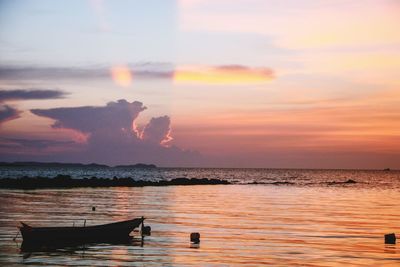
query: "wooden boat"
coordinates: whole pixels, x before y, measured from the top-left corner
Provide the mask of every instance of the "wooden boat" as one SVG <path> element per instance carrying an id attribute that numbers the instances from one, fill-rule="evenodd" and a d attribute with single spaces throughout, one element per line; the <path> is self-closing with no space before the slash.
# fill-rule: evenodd
<path id="1" fill-rule="evenodd" d="M 25 223 L 21 222 L 21 226 L 19 228 L 23 238 L 23 242 L 26 244 L 32 244 L 36 245 L 43 244 L 72 243 L 106 242 L 111 241 L 129 240 L 131 232 L 142 224 L 143 228 L 144 217 L 130 220 L 101 225 L 89 226 L 83 226 L 77 227 L 73 226 L 69 227 L 32 227 Z"/>

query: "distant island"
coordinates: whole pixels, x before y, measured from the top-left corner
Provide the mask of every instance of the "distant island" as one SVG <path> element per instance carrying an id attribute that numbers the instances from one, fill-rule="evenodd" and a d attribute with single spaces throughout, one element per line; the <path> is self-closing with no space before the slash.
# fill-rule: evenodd
<path id="1" fill-rule="evenodd" d="M 135 168 L 142 169 L 157 168 L 157 166 L 153 164 L 148 164 L 140 163 L 129 165 L 119 165 L 112 167 L 107 165 L 101 164 L 92 163 L 90 164 L 74 163 L 70 163 L 48 162 L 0 162 L 0 167 L 38 167 L 61 168 L 114 168 Z"/>
<path id="2" fill-rule="evenodd" d="M 146 169 L 151 168 L 149 169 L 157 168 L 157 166 L 153 164 L 149 164 L 137 163 L 139 164 L 127 165 L 119 165 L 112 167 L 115 168 L 135 168 Z"/>

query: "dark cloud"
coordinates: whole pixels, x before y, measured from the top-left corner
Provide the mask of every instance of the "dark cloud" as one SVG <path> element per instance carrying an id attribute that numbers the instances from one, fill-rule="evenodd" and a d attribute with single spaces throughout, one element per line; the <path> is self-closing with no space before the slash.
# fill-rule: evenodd
<path id="1" fill-rule="evenodd" d="M 20 100 L 41 99 L 54 99 L 61 98 L 65 96 L 65 93 L 61 91 L 57 90 L 37 89 L 31 88 L 33 89 L 31 89 L 6 90 L 0 89 L 0 102 L 8 101 L 13 100 Z"/>
<path id="2" fill-rule="evenodd" d="M 11 120 L 21 117 L 18 115 L 22 112 L 8 105 L 0 105 L 0 125 L 5 122 Z"/>
<path id="3" fill-rule="evenodd" d="M 29 66 L 0 65 L 0 80 L 70 80 L 86 80 L 110 78 L 110 71 L 113 66 L 80 67 L 51 67 Z M 127 67 L 135 78 L 152 79 L 171 79 L 173 76 L 173 70 L 171 66 L 164 64 L 136 64 L 138 65 L 127 66 Z"/>
<path id="4" fill-rule="evenodd" d="M 186 151 L 174 146 L 168 147 L 164 144 L 171 140 L 170 133 L 170 118 L 167 116 L 152 118 L 141 133 L 137 131 L 134 123 L 137 118 L 146 108 L 140 101 L 129 102 L 125 100 L 120 100 L 116 102 L 111 102 L 104 106 L 98 107 L 89 106 L 83 107 L 44 109 L 35 109 L 30 111 L 34 114 L 55 120 L 52 128 L 67 128 L 84 133 L 88 136 L 87 143 L 81 145 L 81 150 L 79 152 L 68 152 L 52 155 L 52 160 L 76 162 L 92 162 L 103 163 L 111 165 L 118 164 L 129 164 L 138 162 L 149 163 L 153 163 L 164 166 L 174 166 L 186 163 L 196 163 L 201 156 L 197 152 Z M 47 159 L 42 157 L 42 161 Z"/>
<path id="5" fill-rule="evenodd" d="M 142 133 L 141 137 L 144 141 L 152 143 L 160 144 L 161 143 L 165 143 L 171 140 L 171 138 L 169 134 L 171 129 L 170 128 L 170 118 L 167 116 L 164 116 L 156 118 L 152 118 L 148 124 L 145 127 Z"/>
<path id="6" fill-rule="evenodd" d="M 113 67 L 119 67 L 117 66 L 103 66 L 81 67 L 63 67 L 29 66 L 0 65 L 0 80 L 89 80 L 110 78 Z M 175 71 L 172 64 L 162 63 L 148 63 L 132 64 L 125 66 L 135 79 L 173 79 Z M 264 67 L 251 67 L 243 65 L 233 64 L 231 65 L 210 66 L 211 69 L 219 71 L 239 72 L 250 73 L 257 73 L 268 77 L 274 78 L 274 72 L 272 69 Z M 183 69 L 179 71 L 187 71 L 189 70 Z"/>
<path id="7" fill-rule="evenodd" d="M 61 98 L 66 94 L 63 92 L 58 90 L 36 89 L 28 89 L 6 90 L 0 89 L 0 103 L 3 103 L 7 101 L 23 100 L 38 99 L 54 99 Z M 2 104 L 0 107 L 0 124 L 1 124 L 7 121 L 19 118 L 20 111 L 8 105 Z"/>
<path id="8" fill-rule="evenodd" d="M 146 109 L 141 102 L 135 101 L 131 103 L 125 100 L 120 100 L 116 102 L 111 102 L 103 107 L 95 107 L 91 106 L 68 108 L 40 109 L 34 109 L 30 111 L 36 115 L 50 118 L 56 120 L 52 127 L 57 128 L 67 128 L 77 130 L 86 133 L 96 134 L 106 130 L 115 132 L 126 131 L 132 129 L 132 122 L 136 119 L 140 112 Z"/>

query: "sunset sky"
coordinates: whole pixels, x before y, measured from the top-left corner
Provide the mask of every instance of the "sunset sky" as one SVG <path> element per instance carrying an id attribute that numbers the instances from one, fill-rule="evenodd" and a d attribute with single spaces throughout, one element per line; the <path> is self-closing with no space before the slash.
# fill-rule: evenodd
<path id="1" fill-rule="evenodd" d="M 365 0 L 361 1 L 333 0 L 189 0 L 104 1 L 2 0 L 0 4 L 0 161 L 48 161 L 117 164 L 154 163 L 160 166 L 219 167 L 322 168 L 400 168 L 400 0 Z"/>

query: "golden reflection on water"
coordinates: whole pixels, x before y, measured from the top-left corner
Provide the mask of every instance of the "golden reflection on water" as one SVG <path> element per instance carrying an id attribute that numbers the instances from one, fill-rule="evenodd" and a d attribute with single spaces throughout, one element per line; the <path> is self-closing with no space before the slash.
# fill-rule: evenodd
<path id="1" fill-rule="evenodd" d="M 202 186 L 183 186 L 127 188 L 43 190 L 22 191 L 18 190 L 0 190 L 0 260 L 12 264 L 66 265 L 70 263 L 81 266 L 105 265 L 110 266 L 154 266 L 165 265 L 169 266 L 240 265 L 257 266 L 262 265 L 285 266 L 400 266 L 399 245 L 383 245 L 383 234 L 391 232 L 400 233 L 399 189 L 333 188 L 281 187 L 257 185 L 206 185 Z M 54 225 L 83 224 L 83 220 L 87 218 L 87 225 L 127 219 L 142 216 L 147 217 L 146 223 L 152 227 L 152 236 L 146 237 L 142 248 L 138 242 L 131 244 L 104 244 L 90 245 L 73 253 L 66 254 L 59 251 L 50 253 L 41 252 L 33 253 L 24 259 L 11 239 L 15 235 L 17 222 L 22 220 L 35 225 Z M 201 242 L 197 247 L 190 243 L 190 232 L 201 232 Z M 90 209 L 96 205 L 96 212 Z"/>

